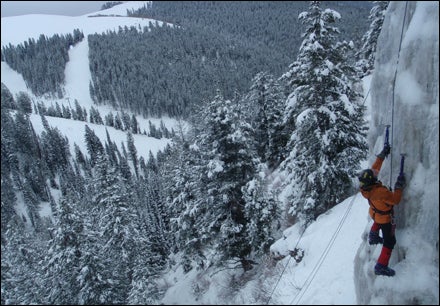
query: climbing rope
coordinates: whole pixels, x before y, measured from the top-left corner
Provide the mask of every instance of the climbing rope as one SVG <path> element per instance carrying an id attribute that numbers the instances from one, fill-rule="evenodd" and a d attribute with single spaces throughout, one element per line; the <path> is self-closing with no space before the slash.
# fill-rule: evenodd
<path id="1" fill-rule="evenodd" d="M 346 211 L 339 224 L 336 230 L 320 258 L 310 274 L 307 278 L 300 290 L 293 299 L 291 305 L 295 299 L 301 294 L 297 302 L 298 303 L 310 285 L 316 274 L 334 243 L 335 240 L 341 229 L 343 224 L 347 218 L 348 215 L 353 205 L 355 199 L 358 193 L 356 194 L 353 198 L 348 206 Z M 291 257 L 290 256 L 272 291 L 266 303 L 268 305 L 275 291 L 278 286 L 281 279 L 290 261 Z M 295 246 L 295 250 L 296 249 L 307 227 L 305 227 L 300 236 Z"/>
<path id="2" fill-rule="evenodd" d="M 401 46 L 403 37 L 403 34 L 405 23 L 407 11 L 408 1 L 406 1 L 403 22 L 401 32 L 399 47 L 397 58 L 396 67 L 393 81 L 392 100 L 391 121 L 391 146 L 393 145 L 394 129 L 394 106 L 395 88 L 397 73 L 398 66 L 400 57 Z M 390 155 L 390 180 L 389 185 L 390 187 L 392 183 L 393 163 L 393 155 L 391 150 Z"/>
<path id="3" fill-rule="evenodd" d="M 329 252 L 335 241 L 337 236 L 341 230 L 342 226 L 347 218 L 349 213 L 358 194 L 357 192 L 353 198 L 348 206 L 346 211 L 333 235 L 330 240 L 324 251 L 310 274 L 304 283 L 303 287 L 301 289 L 295 296 L 292 300 L 290 304 L 292 304 L 297 298 L 295 305 L 297 305 L 309 287 L 316 275 Z"/>
<path id="4" fill-rule="evenodd" d="M 343 223 L 344 223 L 347 216 L 357 195 L 358 194 L 356 194 L 351 202 L 340 223 L 338 226 L 337 230 L 333 236 L 332 239 L 324 252 L 328 252 L 335 239 L 341 228 Z M 266 305 L 268 305 L 275 291 L 278 286 L 281 279 L 286 269 L 289 264 L 291 258 L 290 256 L 280 275 L 268 299 L 266 303 Z M 321 263 L 320 263 L 318 269 L 316 265 L 315 267 L 316 271 L 312 271 L 316 276 L 316 273 L 322 263 L 323 260 L 327 254 L 324 253 L 321 257 L 320 260 L 322 259 Z M 302 288 L 297 294 L 292 301 L 296 299 L 296 298 L 301 292 L 305 292 L 310 284 L 314 277 L 314 274 L 313 276 L 308 283 L 307 286 L 306 290 L 302 291 Z M 297 249 L 297 247 L 306 229 L 306 227 L 304 227 L 304 229 L 299 237 L 294 249 Z M 365 105 L 365 103 L 367 99 L 371 89 L 371 87 L 370 87 L 361 105 Z M 304 293 L 300 296 L 302 297 Z M 309 275 L 308 280 L 310 277 Z M 304 284 L 303 287 L 304 289 Z"/>
<path id="5" fill-rule="evenodd" d="M 371 89 L 371 85 L 367 93 L 367 95 L 366 95 L 362 104 L 363 105 L 365 105 L 365 103 L 367 99 Z"/>
<path id="6" fill-rule="evenodd" d="M 283 269 L 283 270 L 278 279 L 275 286 L 274 287 L 270 295 L 268 301 L 267 299 L 266 305 L 268 305 L 282 277 L 292 257 L 290 256 L 286 264 Z M 304 224 L 304 228 L 299 238 L 298 239 L 294 249 L 296 249 L 307 227 Z"/>

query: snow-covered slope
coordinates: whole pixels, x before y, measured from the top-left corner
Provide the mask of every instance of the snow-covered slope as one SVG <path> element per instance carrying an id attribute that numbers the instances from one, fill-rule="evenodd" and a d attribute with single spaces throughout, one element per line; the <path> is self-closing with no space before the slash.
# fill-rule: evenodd
<path id="1" fill-rule="evenodd" d="M 370 122 L 370 165 L 383 144 L 384 126 L 391 123 L 393 88 L 402 24 L 404 28 L 394 93 L 393 158 L 392 184 L 394 184 L 399 166 L 401 152 L 408 153 L 405 165 L 408 181 L 403 201 L 397 208 L 397 244 L 390 263 L 397 273 L 394 278 L 374 276 L 373 270 L 380 248 L 368 246 L 365 238 L 371 224 L 367 213 L 369 204 L 357 193 L 323 215 L 303 233 L 297 225 L 285 230 L 282 237 L 272 247 L 272 251 L 288 256 L 276 262 L 269 258 L 247 274 L 237 270 L 213 271 L 191 271 L 185 275 L 180 268 L 170 271 L 163 277 L 164 304 L 439 304 L 438 241 L 439 198 L 438 161 L 439 120 L 438 113 L 438 45 L 438 2 L 408 2 L 404 24 L 405 2 L 390 3 L 379 42 L 376 66 L 371 82 L 372 90 L 367 100 Z M 125 15 L 127 9 L 144 3 L 133 1 L 107 10 L 78 17 L 35 15 L 2 18 L 2 45 L 9 43 L 18 44 L 31 37 L 37 38 L 42 33 L 49 36 L 55 33 L 71 33 L 77 27 L 85 34 L 115 29 L 120 25 L 148 25 L 148 20 L 124 17 L 86 17 L 99 14 Z M 66 98 L 63 103 L 76 99 L 88 110 L 92 103 L 88 91 L 90 76 L 87 59 L 88 47 L 86 42 L 82 42 L 70 50 L 66 71 Z M 69 139 L 71 146 L 77 142 L 86 153 L 83 137 L 84 123 L 48 117 L 50 125 L 57 126 Z M 21 77 L 2 62 L 2 80 L 14 95 L 20 91 L 26 91 L 33 97 Z M 154 152 L 166 145 L 168 140 L 157 141 L 142 135 L 135 139 L 139 155 L 146 157 L 150 148 Z M 298 264 L 288 253 L 296 247 L 304 250 L 304 257 Z M 380 179 L 388 185 L 390 173 L 390 164 L 388 159 L 384 164 Z M 118 145 L 125 140 L 125 133 L 110 128 L 110 133 Z M 102 139 L 105 135 L 103 126 L 89 124 Z M 37 131 L 42 130 L 39 118 L 34 114 L 32 120 Z M 142 128 L 148 129 L 146 119 L 138 118 Z M 366 79 L 364 93 L 368 92 L 371 77 Z M 101 115 L 110 109 L 99 108 Z M 241 290 L 237 289 L 240 284 L 246 284 Z M 176 122 L 166 120 L 171 125 Z M 54 101 L 47 100 L 48 105 Z"/>
<path id="2" fill-rule="evenodd" d="M 41 34 L 51 37 L 55 34 L 59 34 L 64 35 L 69 33 L 72 34 L 74 29 L 78 29 L 82 31 L 85 36 L 96 33 L 104 33 L 108 30 L 117 31 L 119 27 L 129 26 L 141 27 L 148 26 L 149 22 L 157 22 L 155 20 L 144 18 L 139 18 L 127 17 L 127 9 L 136 9 L 148 4 L 149 1 L 130 1 L 105 10 L 100 11 L 75 17 L 54 15 L 38 14 L 25 15 L 1 18 L 1 45 L 4 46 L 10 43 L 14 45 L 22 43 L 30 38 L 38 39 Z M 101 17 L 92 17 L 97 15 Z M 160 26 L 162 22 L 158 21 Z"/>
<path id="3" fill-rule="evenodd" d="M 116 110 L 108 106 L 94 105 L 89 92 L 89 84 L 91 80 L 91 74 L 89 68 L 88 54 L 89 50 L 87 38 L 87 34 L 102 33 L 108 31 L 117 30 L 119 26 L 133 26 L 142 28 L 157 20 L 127 17 L 127 9 L 135 9 L 147 5 L 148 1 L 131 1 L 97 12 L 76 17 L 49 15 L 26 15 L 1 18 L 1 42 L 2 46 L 10 44 L 14 45 L 21 44 L 31 38 L 37 39 L 42 34 L 50 37 L 56 34 L 72 34 L 75 29 L 81 30 L 86 38 L 69 50 L 69 60 L 66 65 L 65 72 L 65 94 L 63 99 L 36 97 L 26 85 L 21 75 L 9 67 L 6 62 L 1 62 L 1 80 L 15 97 L 20 91 L 27 93 L 33 101 L 42 101 L 48 107 L 57 103 L 61 106 L 74 107 L 74 100 L 78 101 L 80 106 L 89 111 L 92 105 L 100 112 L 102 119 L 110 112 L 116 114 Z M 69 140 L 72 153 L 75 143 L 80 147 L 83 153 L 87 153 L 84 136 L 86 123 L 104 143 L 106 139 L 106 127 L 112 139 L 121 149 L 123 142 L 126 148 L 127 137 L 125 132 L 109 127 L 78 121 L 46 116 L 50 126 L 57 127 Z M 143 135 L 135 134 L 134 139 L 138 154 L 148 161 L 150 151 L 155 154 L 169 143 L 169 138 L 160 140 Z M 144 118 L 140 116 L 136 116 L 141 131 L 149 132 L 149 121 L 159 128 L 161 119 L 169 130 L 177 125 L 175 119 L 165 118 Z M 36 132 L 40 133 L 43 129 L 39 115 L 33 114 L 31 118 Z M 88 17 L 97 15 L 101 17 Z"/>

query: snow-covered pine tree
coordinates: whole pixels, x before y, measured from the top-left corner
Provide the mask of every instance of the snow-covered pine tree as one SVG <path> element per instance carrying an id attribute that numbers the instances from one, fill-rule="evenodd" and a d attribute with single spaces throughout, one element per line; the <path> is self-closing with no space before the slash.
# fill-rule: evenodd
<path id="1" fill-rule="evenodd" d="M 82 237 L 84 235 L 83 216 L 75 207 L 76 205 L 71 194 L 68 194 L 62 196 L 59 202 L 59 208 L 56 215 L 55 228 L 53 232 L 54 237 L 49 243 L 49 248 L 44 260 L 44 271 L 45 269 L 44 282 L 46 291 L 47 301 L 50 304 L 66 305 L 69 304 L 78 304 L 79 285 L 77 281 L 80 271 L 80 266 L 81 250 L 84 241 Z"/>
<path id="2" fill-rule="evenodd" d="M 163 173 L 163 186 L 167 193 L 167 204 L 170 210 L 170 230 L 173 234 L 171 243 L 173 251 L 182 253 L 181 263 L 185 272 L 189 271 L 195 266 L 200 269 L 204 264 L 205 257 L 203 254 L 203 236 L 199 236 L 199 230 L 196 224 L 206 208 L 206 204 L 200 181 L 202 174 L 203 161 L 200 152 L 200 148 L 196 145 L 188 145 L 194 141 L 194 128 L 184 135 L 183 130 L 183 125 L 179 124 L 180 133 L 173 140 L 173 146 L 168 149 L 165 154 L 164 160 L 161 164 L 161 173 Z"/>
<path id="3" fill-rule="evenodd" d="M 156 262 L 159 264 L 164 265 L 169 254 L 169 236 L 170 232 L 169 227 L 169 213 L 166 207 L 166 202 L 163 189 L 161 176 L 150 169 L 147 170 L 146 178 L 142 181 L 145 185 L 145 189 L 143 205 L 144 209 L 148 216 L 149 222 L 149 234 L 152 250 L 155 256 L 160 257 L 160 261 Z"/>
<path id="4" fill-rule="evenodd" d="M 219 258 L 213 260 L 220 265 L 226 264 L 228 260 L 246 259 L 252 249 L 246 236 L 246 228 L 248 221 L 245 217 L 244 212 L 245 202 L 243 198 L 242 187 L 253 178 L 258 160 L 250 144 L 251 126 L 239 117 L 237 106 L 217 93 L 216 96 L 207 108 L 207 112 L 204 117 L 205 132 L 201 137 L 202 154 L 205 161 L 204 177 L 201 181 L 205 186 L 207 200 L 205 203 L 206 207 L 203 212 L 202 222 L 197 224 L 200 232 L 200 236 L 209 237 L 208 241 L 214 245 L 214 249 Z"/>
<path id="5" fill-rule="evenodd" d="M 131 284 L 127 302 L 128 305 L 140 305 L 138 304 L 153 305 L 158 304 L 163 293 L 160 289 L 158 282 L 160 279 L 160 275 L 164 268 L 163 261 L 160 254 L 152 252 L 153 247 L 149 236 L 140 225 L 139 229 L 142 234 L 138 242 L 133 265 L 132 281 Z"/>
<path id="6" fill-rule="evenodd" d="M 247 238 L 252 249 L 252 255 L 258 257 L 267 254 L 270 246 L 275 240 L 275 233 L 280 215 L 279 207 L 275 194 L 267 188 L 268 185 L 266 179 L 268 170 L 266 164 L 260 164 L 258 173 L 256 174 L 254 179 L 250 181 L 242 188 L 243 196 L 245 203 L 244 211 L 245 217 L 248 221 L 246 232 Z"/>
<path id="7" fill-rule="evenodd" d="M 86 121 L 86 115 L 83 111 L 83 109 L 80 105 L 77 99 L 74 100 L 75 106 L 75 111 L 77 118 L 77 120 L 84 121 Z"/>
<path id="8" fill-rule="evenodd" d="M 41 134 L 41 145 L 42 159 L 43 157 L 48 167 L 54 174 L 57 169 L 60 170 L 64 169 L 68 164 L 69 159 L 70 155 L 69 145 L 67 137 L 63 136 L 57 127 L 50 127 L 44 115 L 40 115 L 45 129 Z"/>
<path id="9" fill-rule="evenodd" d="M 264 72 L 260 72 L 254 78 L 250 90 L 244 98 L 242 103 L 244 104 L 244 110 L 243 114 L 252 125 L 257 153 L 262 162 L 266 162 L 270 168 L 274 168 L 279 165 L 283 155 L 282 151 L 285 146 L 287 141 L 282 122 L 284 107 L 285 97 L 278 82 L 274 78 L 271 74 Z"/>
<path id="10" fill-rule="evenodd" d="M 43 271 L 40 264 L 46 251 L 46 245 L 40 238 L 29 231 L 29 226 L 16 214 L 8 224 L 6 233 L 2 233 L 1 254 L 1 288 L 2 292 L 1 297 L 2 304 L 19 305 L 42 304 L 48 304 L 47 298 L 44 293 Z"/>
<path id="11" fill-rule="evenodd" d="M 134 138 L 132 133 L 131 130 L 128 130 L 127 133 L 127 143 L 129 158 L 132 162 L 135 173 L 137 178 L 139 177 L 138 160 L 137 154 L 137 150 L 134 142 Z"/>
<path id="12" fill-rule="evenodd" d="M 98 154 L 96 164 L 94 169 L 95 173 L 92 183 L 94 196 L 92 201 L 95 209 L 94 215 L 97 221 L 95 230 L 98 234 L 100 252 L 105 269 L 101 272 L 108 283 L 109 287 L 101 293 L 106 297 L 100 302 L 111 304 L 120 303 L 125 305 L 131 283 L 130 276 L 132 272 L 133 260 L 135 256 L 134 252 L 138 242 L 139 232 L 135 222 L 138 218 L 131 201 L 130 191 L 117 171 L 115 167 L 109 166 L 109 162 L 105 155 Z"/>
<path id="13" fill-rule="evenodd" d="M 118 159 L 117 154 L 118 150 L 117 145 L 113 142 L 107 129 L 106 127 L 106 135 L 105 150 L 107 157 L 109 160 L 111 165 L 114 166 L 118 164 Z"/>
<path id="14" fill-rule="evenodd" d="M 95 305 L 108 303 L 111 289 L 113 285 L 111 278 L 109 276 L 108 268 L 105 264 L 105 256 L 108 254 L 102 254 L 102 242 L 99 237 L 99 234 L 96 230 L 96 220 L 91 214 L 84 220 L 85 228 L 85 232 L 88 232 L 82 247 L 79 274 L 77 281 L 79 286 L 78 301 L 78 305 Z"/>
<path id="15" fill-rule="evenodd" d="M 360 70 L 361 76 L 362 77 L 371 73 L 374 68 L 374 64 L 376 51 L 376 47 L 379 34 L 380 34 L 385 16 L 385 13 L 388 7 L 389 1 L 373 1 L 374 5 L 370 11 L 370 14 L 368 18 L 371 22 L 369 29 L 362 38 L 362 46 L 360 50 L 356 55 L 357 61 L 358 59 L 357 65 Z"/>
<path id="16" fill-rule="evenodd" d="M 291 92 L 287 100 L 285 123 L 291 125 L 292 133 L 287 147 L 288 155 L 282 166 L 286 174 L 286 185 L 293 191 L 287 198 L 290 214 L 308 223 L 348 196 L 351 191 L 352 178 L 359 167 L 359 163 L 365 156 L 367 148 L 365 136 L 365 123 L 363 119 L 363 108 L 359 100 L 360 95 L 356 92 L 345 54 L 341 52 L 350 47 L 348 43 L 340 43 L 336 41 L 337 28 L 331 25 L 340 18 L 340 14 L 331 9 L 321 10 L 319 1 L 312 1 L 308 11 L 300 14 L 299 19 L 307 26 L 297 59 L 283 77 L 287 82 Z"/>
<path id="17" fill-rule="evenodd" d="M 18 160 L 15 151 L 15 140 L 14 133 L 16 126 L 9 110 L 2 109 L 1 114 L 1 168 L 0 168 L 2 177 L 1 182 L 1 229 L 2 237 L 6 230 L 8 224 L 16 214 L 15 208 L 17 197 L 14 186 L 14 176 L 18 181 Z"/>
<path id="18" fill-rule="evenodd" d="M 17 109 L 17 107 L 16 103 L 12 94 L 5 84 L 3 83 L 1 83 L 1 108 L 3 113 L 3 109 Z"/>
<path id="19" fill-rule="evenodd" d="M 85 138 L 88 154 L 89 152 L 90 157 L 91 165 L 94 166 L 98 157 L 98 155 L 103 155 L 104 153 L 104 148 L 99 138 L 94 132 L 88 125 L 85 125 Z"/>

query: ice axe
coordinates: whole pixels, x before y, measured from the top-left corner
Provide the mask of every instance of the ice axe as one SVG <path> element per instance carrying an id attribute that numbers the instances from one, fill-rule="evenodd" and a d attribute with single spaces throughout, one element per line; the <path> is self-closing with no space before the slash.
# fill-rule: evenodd
<path id="1" fill-rule="evenodd" d="M 402 153 L 401 154 L 400 169 L 399 176 L 402 175 L 403 175 L 404 171 L 404 163 L 406 154 Z"/>
<path id="2" fill-rule="evenodd" d="M 389 145 L 389 129 L 390 125 L 386 125 L 386 129 L 385 140 L 384 144 L 387 145 Z"/>

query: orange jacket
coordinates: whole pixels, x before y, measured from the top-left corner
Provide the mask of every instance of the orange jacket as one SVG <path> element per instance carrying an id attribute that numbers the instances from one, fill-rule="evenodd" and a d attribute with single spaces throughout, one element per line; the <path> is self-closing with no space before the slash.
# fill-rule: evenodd
<path id="1" fill-rule="evenodd" d="M 402 189 L 397 189 L 393 192 L 391 191 L 378 180 L 376 183 L 372 185 L 365 188 L 361 188 L 361 193 L 365 198 L 369 200 L 370 207 L 369 209 L 369 213 L 371 217 L 376 223 L 383 224 L 391 222 L 391 215 L 393 206 L 399 204 L 402 196 Z M 383 159 L 377 157 L 372 167 L 373 171 L 374 171 L 378 174 L 383 163 Z"/>

